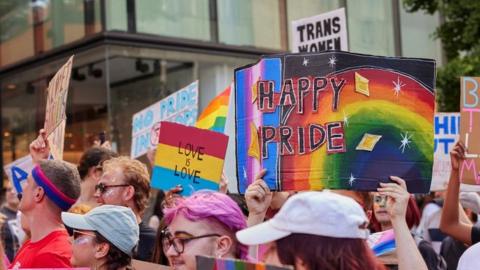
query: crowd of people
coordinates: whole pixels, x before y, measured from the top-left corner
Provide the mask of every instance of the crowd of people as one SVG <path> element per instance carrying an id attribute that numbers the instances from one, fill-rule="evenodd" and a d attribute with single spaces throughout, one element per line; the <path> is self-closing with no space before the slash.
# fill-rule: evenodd
<path id="1" fill-rule="evenodd" d="M 405 180 L 392 175 L 390 181 L 380 184 L 376 192 L 362 192 L 337 190 L 272 192 L 262 179 L 266 171 L 261 171 L 243 195 L 230 194 L 223 185 L 220 191 L 198 191 L 187 197 L 180 196 L 181 187 L 166 191 L 151 191 L 149 167 L 139 161 L 114 153 L 107 145 L 95 146 L 85 151 L 77 166 L 64 161 L 49 159 L 49 147 L 45 132 L 41 130 L 37 139 L 30 144 L 30 153 L 35 164 L 27 180 L 22 182 L 22 194 L 17 194 L 10 183 L 5 183 L 4 206 L 0 209 L 2 226 L 1 265 L 5 269 L 87 267 L 93 269 L 132 269 L 135 260 L 146 261 L 169 266 L 173 269 L 196 269 L 196 256 L 238 259 L 280 266 L 288 265 L 298 269 L 459 269 L 480 269 L 480 228 L 476 225 L 480 204 L 480 197 L 475 193 L 465 195 L 460 192 L 459 165 L 465 154 L 465 146 L 459 141 L 451 153 L 452 172 L 446 192 L 437 192 L 423 196 L 413 196 L 407 192 Z M 376 255 L 367 242 L 371 233 L 393 230 L 395 241 L 395 250 L 387 255 Z"/>

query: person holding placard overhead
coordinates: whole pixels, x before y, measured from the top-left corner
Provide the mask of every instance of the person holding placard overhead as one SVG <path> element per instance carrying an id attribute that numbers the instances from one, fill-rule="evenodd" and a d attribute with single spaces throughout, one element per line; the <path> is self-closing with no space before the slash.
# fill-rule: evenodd
<path id="1" fill-rule="evenodd" d="M 41 132 L 39 137 L 30 146 L 30 152 L 36 165 L 23 186 L 22 198 L 19 205 L 19 209 L 31 230 L 31 239 L 25 242 L 18 252 L 9 268 L 62 268 L 71 267 L 70 262 L 72 250 L 68 234 L 61 219 L 61 212 L 66 211 L 75 203 L 80 194 L 80 177 L 75 166 L 63 161 L 55 160 L 45 160 L 49 151 L 45 132 Z"/>
<path id="2" fill-rule="evenodd" d="M 361 206 L 352 199 L 329 191 L 320 192 L 308 191 L 293 195 L 273 218 L 268 221 L 237 232 L 237 239 L 242 243 L 248 245 L 268 244 L 268 248 L 264 255 L 264 263 L 279 265 L 292 265 L 299 270 L 328 269 L 385 269 L 381 262 L 376 258 L 366 242 L 368 235 L 368 220 Z M 399 269 L 428 269 L 421 256 L 411 235 L 405 219 L 405 215 L 409 196 L 404 180 L 392 176 L 393 183 L 382 184 L 378 191 L 388 197 L 388 210 L 391 217 L 397 243 L 397 254 L 399 261 Z"/>

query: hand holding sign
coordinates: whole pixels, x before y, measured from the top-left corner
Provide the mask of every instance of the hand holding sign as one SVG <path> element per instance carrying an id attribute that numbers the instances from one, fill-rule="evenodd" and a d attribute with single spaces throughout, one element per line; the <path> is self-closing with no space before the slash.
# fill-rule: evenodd
<path id="1" fill-rule="evenodd" d="M 451 162 L 452 170 L 458 172 L 460 165 L 461 161 L 465 159 L 466 148 L 465 148 L 464 144 L 460 141 L 456 143 L 454 148 L 450 153 Z"/>
<path id="2" fill-rule="evenodd" d="M 33 141 L 32 142 L 29 147 L 30 151 L 30 156 L 31 154 L 34 163 L 37 164 L 40 160 L 44 159 L 48 159 L 50 152 L 50 148 L 45 129 L 41 129 L 37 138 Z"/>

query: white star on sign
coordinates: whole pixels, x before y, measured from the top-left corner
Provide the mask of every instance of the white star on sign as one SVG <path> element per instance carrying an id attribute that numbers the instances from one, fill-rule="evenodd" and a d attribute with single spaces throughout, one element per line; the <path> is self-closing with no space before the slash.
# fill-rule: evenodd
<path id="1" fill-rule="evenodd" d="M 346 127 L 348 127 L 348 121 L 349 119 L 347 114 L 345 114 L 344 110 L 343 113 L 343 120 Z"/>
<path id="2" fill-rule="evenodd" d="M 303 65 L 304 66 L 308 66 L 309 62 L 309 59 L 308 59 L 304 57 L 303 60 L 302 66 Z"/>
<path id="3" fill-rule="evenodd" d="M 333 68 L 336 64 L 337 60 L 335 56 L 331 56 L 329 59 L 328 64 L 331 65 L 329 66 Z"/>
<path id="4" fill-rule="evenodd" d="M 402 140 L 401 139 L 401 144 L 399 148 L 400 149 L 402 149 L 402 153 L 404 153 L 405 147 L 410 147 L 409 145 L 411 142 L 410 137 L 411 139 L 411 135 L 408 135 L 408 132 L 405 132 L 405 134 L 401 134 Z"/>
<path id="5" fill-rule="evenodd" d="M 247 173 L 245 167 L 243 167 L 243 173 L 244 179 L 247 179 Z"/>
<path id="6" fill-rule="evenodd" d="M 398 97 L 400 92 L 401 92 L 402 89 L 401 88 L 406 85 L 404 83 L 400 81 L 399 77 L 397 77 L 397 81 L 392 81 L 394 85 L 394 88 L 393 88 L 395 96 L 397 96 Z"/>
<path id="7" fill-rule="evenodd" d="M 349 179 L 349 183 L 351 187 L 352 186 L 356 179 L 353 175 L 354 174 L 351 174 Z"/>

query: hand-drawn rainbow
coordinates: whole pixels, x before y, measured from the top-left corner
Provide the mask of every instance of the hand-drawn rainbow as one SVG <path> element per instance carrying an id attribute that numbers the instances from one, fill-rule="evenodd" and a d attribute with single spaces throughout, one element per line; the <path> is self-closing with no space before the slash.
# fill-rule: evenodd
<path id="1" fill-rule="evenodd" d="M 405 178 L 409 192 L 420 193 L 429 192 L 433 161 L 433 126 L 435 98 L 435 60 L 404 58 L 381 57 L 341 52 L 325 52 L 312 54 L 293 54 L 265 57 L 255 64 L 237 69 L 235 73 L 235 106 L 237 179 L 239 192 L 243 193 L 261 169 L 266 167 L 267 173 L 264 179 L 272 190 L 318 190 L 324 188 L 364 190 L 375 190 L 380 182 L 388 182 L 391 175 Z"/>

